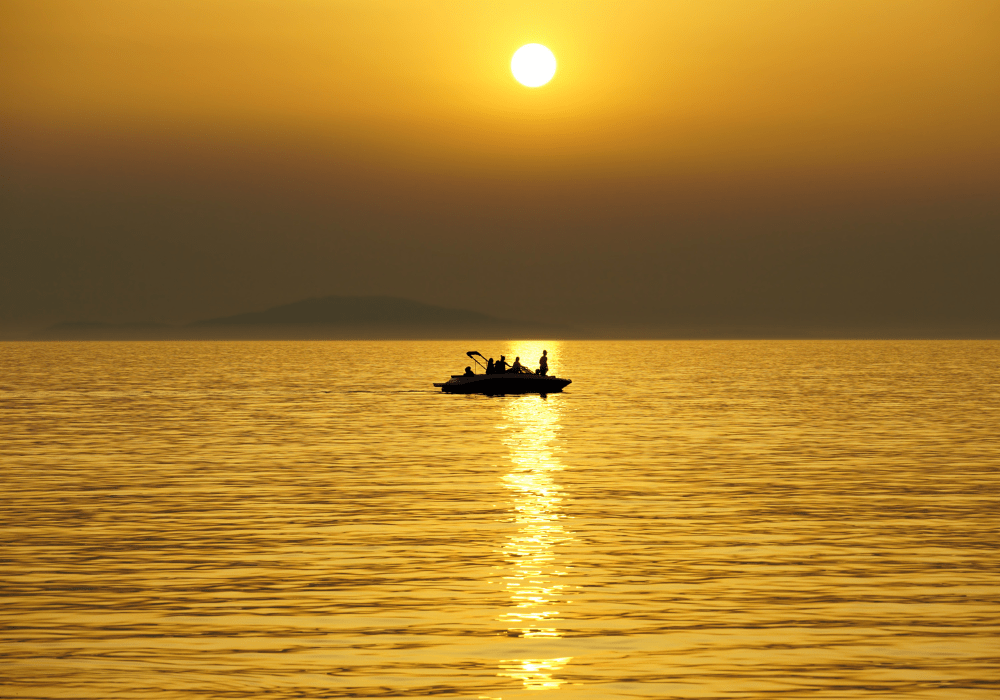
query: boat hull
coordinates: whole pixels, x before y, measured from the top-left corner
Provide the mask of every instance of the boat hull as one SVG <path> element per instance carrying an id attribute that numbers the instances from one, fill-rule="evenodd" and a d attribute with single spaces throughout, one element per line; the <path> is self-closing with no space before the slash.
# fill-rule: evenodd
<path id="1" fill-rule="evenodd" d="M 456 375 L 447 382 L 433 384 L 446 393 L 502 395 L 511 394 L 527 394 L 531 393 L 544 394 L 561 392 L 565 386 L 570 384 L 572 380 L 555 377 L 527 374 L 517 374 L 510 373 L 488 375 L 484 374 L 469 376 Z"/>

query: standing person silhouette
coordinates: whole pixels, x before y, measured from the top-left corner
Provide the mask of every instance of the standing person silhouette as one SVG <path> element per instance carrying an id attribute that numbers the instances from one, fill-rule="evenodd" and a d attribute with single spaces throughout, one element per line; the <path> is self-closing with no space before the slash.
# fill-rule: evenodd
<path id="1" fill-rule="evenodd" d="M 494 365 L 495 373 L 501 374 L 506 373 L 508 364 L 503 354 L 500 358 Z"/>
<path id="2" fill-rule="evenodd" d="M 543 353 L 539 360 L 539 368 L 537 373 L 543 376 L 547 375 L 548 367 L 547 350 L 543 350 Z"/>

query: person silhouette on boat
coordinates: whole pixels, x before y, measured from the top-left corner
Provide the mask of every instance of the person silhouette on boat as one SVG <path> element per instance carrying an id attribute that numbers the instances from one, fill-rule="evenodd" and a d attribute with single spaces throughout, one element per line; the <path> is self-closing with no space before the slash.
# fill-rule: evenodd
<path id="1" fill-rule="evenodd" d="M 471 368 L 471 366 L 467 366 L 465 369 L 464 375 L 462 375 L 468 377 L 472 376 L 476 376 Z"/>
<path id="2" fill-rule="evenodd" d="M 539 360 L 539 368 L 536 374 L 543 376 L 547 375 L 548 367 L 547 350 L 543 350 L 543 353 Z"/>
<path id="3" fill-rule="evenodd" d="M 490 357 L 487 364 L 486 370 L 486 374 L 494 374 L 495 370 L 494 359 Z"/>
<path id="4" fill-rule="evenodd" d="M 519 360 L 519 356 L 516 356 L 514 362 L 511 366 L 510 372 L 517 374 L 521 373 L 522 366 Z"/>
<path id="5" fill-rule="evenodd" d="M 499 374 L 503 374 L 507 372 L 508 363 L 507 363 L 504 355 L 501 355 L 500 359 L 494 364 L 495 373 Z"/>

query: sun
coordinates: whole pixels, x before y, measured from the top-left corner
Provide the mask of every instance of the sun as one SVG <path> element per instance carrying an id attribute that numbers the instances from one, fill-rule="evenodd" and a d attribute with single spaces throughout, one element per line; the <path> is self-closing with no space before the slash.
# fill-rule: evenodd
<path id="1" fill-rule="evenodd" d="M 511 70 L 516 80 L 523 85 L 529 87 L 539 87 L 549 82 L 555 74 L 556 68 L 556 60 L 554 55 L 546 46 L 535 43 L 522 46 L 514 54 L 511 61 Z"/>

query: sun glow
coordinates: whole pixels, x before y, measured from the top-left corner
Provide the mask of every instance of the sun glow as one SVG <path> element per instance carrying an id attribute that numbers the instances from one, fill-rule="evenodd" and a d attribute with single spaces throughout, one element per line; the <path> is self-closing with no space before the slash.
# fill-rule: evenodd
<path id="1" fill-rule="evenodd" d="M 556 60 L 554 54 L 545 46 L 538 44 L 528 44 L 518 49 L 514 54 L 511 61 L 511 70 L 516 80 L 523 85 L 529 87 L 539 87 L 549 82 L 555 74 L 556 68 Z"/>

